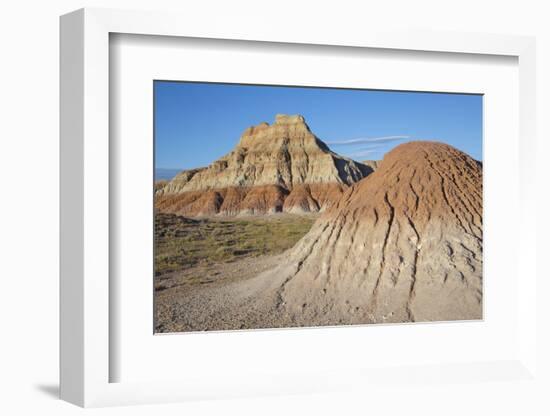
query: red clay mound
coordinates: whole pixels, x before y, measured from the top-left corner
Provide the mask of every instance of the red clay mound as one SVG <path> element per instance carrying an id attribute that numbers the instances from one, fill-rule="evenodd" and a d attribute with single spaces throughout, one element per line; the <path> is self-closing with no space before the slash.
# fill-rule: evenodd
<path id="1" fill-rule="evenodd" d="M 386 156 L 376 172 L 347 190 L 341 200 L 324 214 L 291 253 L 295 265 L 281 291 L 281 302 L 296 321 L 311 319 L 335 323 L 392 322 L 481 318 L 482 280 L 482 171 L 480 163 L 451 146 L 434 142 L 411 142 L 397 147 Z"/>

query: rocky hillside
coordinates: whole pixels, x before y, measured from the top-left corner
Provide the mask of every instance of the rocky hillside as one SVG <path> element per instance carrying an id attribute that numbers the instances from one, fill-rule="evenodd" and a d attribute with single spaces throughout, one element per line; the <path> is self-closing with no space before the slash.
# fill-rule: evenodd
<path id="1" fill-rule="evenodd" d="M 190 216 L 213 215 L 261 214 L 279 212 L 313 212 L 322 211 L 337 201 L 348 186 L 367 176 L 374 170 L 370 167 L 338 155 L 330 150 L 324 143 L 313 134 L 302 116 L 277 115 L 274 124 L 261 123 L 245 130 L 236 147 L 229 153 L 205 168 L 183 171 L 156 192 L 156 206 L 161 212 L 174 213 Z"/>
<path id="2" fill-rule="evenodd" d="M 277 264 L 256 276 L 242 281 L 180 294 L 176 301 L 167 304 L 162 313 L 177 318 L 172 322 L 178 330 L 254 328 L 482 319 L 483 224 L 481 164 L 458 150 L 445 144 L 433 142 L 410 142 L 399 146 L 387 154 L 376 171 L 347 190 L 338 203 L 331 206 L 315 223 L 311 229 Z"/>
<path id="3" fill-rule="evenodd" d="M 378 169 L 379 166 L 381 161 L 379 160 L 365 160 L 361 162 L 361 163 L 373 169 L 374 170 Z"/>
<path id="4" fill-rule="evenodd" d="M 293 250 L 289 257 L 288 266 L 273 273 L 287 276 L 280 290 L 280 303 L 294 320 L 339 323 L 344 316 L 344 321 L 356 323 L 480 319 L 482 314 L 482 172 L 480 163 L 447 144 L 431 142 L 411 142 L 397 147 L 386 156 L 376 172 L 347 191 L 339 203 L 331 208 Z"/>

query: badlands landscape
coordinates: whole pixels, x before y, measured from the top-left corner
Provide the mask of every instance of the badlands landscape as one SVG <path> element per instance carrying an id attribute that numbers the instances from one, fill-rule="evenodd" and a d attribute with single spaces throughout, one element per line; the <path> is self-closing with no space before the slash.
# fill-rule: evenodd
<path id="1" fill-rule="evenodd" d="M 450 145 L 433 141 L 413 141 L 398 145 L 379 161 L 355 161 L 335 153 L 313 133 L 302 116 L 277 115 L 273 124 L 263 123 L 246 129 L 231 152 L 203 168 L 182 171 L 170 180 L 155 184 L 155 332 L 174 332 L 222 330 L 482 319 L 482 164 Z"/>

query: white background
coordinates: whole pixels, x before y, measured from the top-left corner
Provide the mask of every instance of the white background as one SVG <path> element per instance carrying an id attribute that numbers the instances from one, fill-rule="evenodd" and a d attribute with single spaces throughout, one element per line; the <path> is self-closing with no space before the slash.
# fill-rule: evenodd
<path id="1" fill-rule="evenodd" d="M 538 35 L 538 151 L 539 217 L 548 210 L 549 174 L 545 164 L 549 150 L 550 129 L 547 118 L 550 113 L 550 29 L 544 1 L 413 1 L 301 2 L 280 0 L 276 2 L 241 1 L 221 2 L 203 1 L 192 6 L 181 1 L 53 1 L 29 1 L 4 3 L 0 14 L 1 50 L 0 81 L 2 144 L 0 164 L 3 196 L 0 210 L 2 290 L 1 311 L 3 336 L 0 348 L 1 391 L 0 408 L 4 414 L 20 414 L 38 412 L 45 414 L 73 414 L 83 410 L 57 400 L 58 332 L 58 16 L 79 7 L 92 6 L 149 9 L 172 9 L 196 14 L 207 24 L 219 18 L 240 20 L 239 30 L 246 30 L 245 22 L 257 24 L 266 18 L 281 22 L 281 31 L 287 25 L 299 25 L 307 30 L 308 25 L 392 25 L 450 30 Z M 273 398 L 95 410 L 99 414 L 240 414 L 331 414 L 335 413 L 410 414 L 548 414 L 548 404 L 540 391 L 502 383 L 484 386 L 460 384 L 406 388 L 389 385 L 375 396 L 366 391 L 363 396 L 343 393 L 312 396 Z M 539 286 L 539 315 L 547 318 L 539 326 L 543 349 L 549 351 L 549 307 L 542 294 L 550 292 L 550 285 L 544 279 Z M 539 237 L 539 268 L 545 267 L 546 248 Z M 540 366 L 548 376 L 548 354 L 539 354 Z M 539 218 L 539 236 L 549 232 L 547 219 Z M 410 407 L 412 397 L 424 397 L 422 407 Z"/>

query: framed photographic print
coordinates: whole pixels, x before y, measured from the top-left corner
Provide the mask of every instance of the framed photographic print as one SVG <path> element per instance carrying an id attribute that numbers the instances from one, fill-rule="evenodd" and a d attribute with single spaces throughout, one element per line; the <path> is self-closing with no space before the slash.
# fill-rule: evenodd
<path id="1" fill-rule="evenodd" d="M 61 17 L 61 193 L 61 396 L 83 407 L 278 394 L 378 389 L 386 383 L 480 382 L 535 383 L 536 316 L 533 223 L 529 173 L 534 167 L 534 40 L 522 37 L 473 34 L 337 30 L 331 33 L 320 27 L 303 34 L 298 28 L 282 31 L 268 24 L 255 26 L 245 34 L 233 32 L 231 24 L 208 28 L 186 15 L 87 9 Z"/>
<path id="2" fill-rule="evenodd" d="M 482 95 L 324 88 L 154 81 L 155 107 L 155 223 L 155 332 L 247 329 L 383 323 L 482 319 L 483 214 L 482 179 Z M 276 114 L 279 109 L 299 111 L 303 114 Z M 272 124 L 260 120 L 273 118 Z M 168 166 L 186 166 L 172 170 Z"/>

